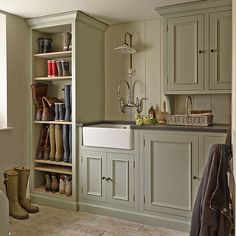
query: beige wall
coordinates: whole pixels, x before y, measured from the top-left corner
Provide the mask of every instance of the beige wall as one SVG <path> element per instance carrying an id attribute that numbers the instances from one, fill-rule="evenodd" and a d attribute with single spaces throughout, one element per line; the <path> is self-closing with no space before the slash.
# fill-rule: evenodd
<path id="1" fill-rule="evenodd" d="M 0 130 L 0 164 L 0 188 L 4 190 L 3 179 L 3 174 L 4 170 L 28 163 L 27 162 L 28 156 L 28 137 L 29 127 L 28 120 L 29 114 L 28 97 L 29 77 L 28 73 L 29 69 L 28 67 L 29 63 L 29 46 L 28 30 L 24 20 L 18 17 L 7 14 L 7 80 L 7 95 L 8 117 L 8 125 L 14 128 L 11 130 Z"/>
<path id="2" fill-rule="evenodd" d="M 146 99 L 143 113 L 146 113 L 152 104 L 159 108 L 162 104 L 164 99 L 163 93 L 162 70 L 162 43 L 161 18 L 157 16 L 157 18 L 152 20 L 134 22 L 125 24 L 111 25 L 106 33 L 106 84 L 106 95 L 105 99 L 106 115 L 106 119 L 111 120 L 134 120 L 135 109 L 130 109 L 124 114 L 120 111 L 118 99 L 116 101 L 117 93 L 117 85 L 121 79 L 128 79 L 127 70 L 129 63 L 129 55 L 116 55 L 112 49 L 124 43 L 124 36 L 125 32 L 134 33 L 133 40 L 134 45 L 132 46 L 138 51 L 133 56 L 133 66 L 136 68 L 137 72 L 133 79 L 136 84 L 135 89 L 135 97 L 146 97 Z M 193 95 L 193 101 L 194 109 L 212 109 L 214 114 L 214 123 L 229 124 L 231 119 L 231 95 Z M 176 100 L 175 112 L 185 114 L 185 99 L 186 95 L 175 96 Z M 127 89 L 123 84 L 122 88 L 123 92 L 121 95 L 127 97 Z"/>

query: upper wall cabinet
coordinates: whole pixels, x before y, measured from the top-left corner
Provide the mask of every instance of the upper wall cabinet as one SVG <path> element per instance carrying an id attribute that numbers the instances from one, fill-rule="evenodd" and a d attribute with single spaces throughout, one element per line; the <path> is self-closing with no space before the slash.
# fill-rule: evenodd
<path id="1" fill-rule="evenodd" d="M 231 93 L 231 54 L 232 28 L 231 2 L 223 0 L 212 1 L 210 0 L 205 2 L 176 5 L 175 6 L 159 8 L 158 11 L 163 16 L 164 38 L 163 42 L 164 50 L 164 70 L 165 94 L 204 94 L 227 93 Z"/>

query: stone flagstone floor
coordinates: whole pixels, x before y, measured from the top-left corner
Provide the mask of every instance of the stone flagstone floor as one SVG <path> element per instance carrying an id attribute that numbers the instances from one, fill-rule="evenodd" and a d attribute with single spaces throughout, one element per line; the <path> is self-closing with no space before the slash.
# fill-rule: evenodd
<path id="1" fill-rule="evenodd" d="M 30 218 L 26 220 L 16 220 L 10 217 L 10 230 L 12 236 L 134 236 L 186 236 L 189 234 L 181 232 L 145 225 L 131 222 L 115 218 L 105 216 L 97 215 L 85 212 L 76 212 L 43 206 L 40 206 L 40 212 L 36 214 L 30 214 Z"/>

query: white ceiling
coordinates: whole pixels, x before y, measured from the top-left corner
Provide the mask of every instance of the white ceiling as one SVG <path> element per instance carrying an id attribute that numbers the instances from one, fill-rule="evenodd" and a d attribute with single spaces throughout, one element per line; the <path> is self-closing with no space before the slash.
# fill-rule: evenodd
<path id="1" fill-rule="evenodd" d="M 175 4 L 187 2 L 198 1 L 196 0 L 29 0 L 18 0 L 10 1 L 2 0 L 0 3 L 0 10 L 8 12 L 13 14 L 18 15 L 24 18 L 30 18 L 74 10 L 79 10 L 98 18 L 109 24 L 138 20 L 156 17 L 155 8 L 162 6 Z"/>

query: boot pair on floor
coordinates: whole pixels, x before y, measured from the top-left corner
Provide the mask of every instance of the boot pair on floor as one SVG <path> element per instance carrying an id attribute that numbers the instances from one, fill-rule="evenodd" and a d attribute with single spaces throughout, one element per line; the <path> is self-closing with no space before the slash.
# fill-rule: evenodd
<path id="1" fill-rule="evenodd" d="M 26 197 L 26 193 L 28 182 L 30 169 L 28 169 L 24 167 L 20 167 L 18 168 L 14 168 L 14 170 L 6 170 L 4 173 L 4 178 L 5 178 L 4 182 L 6 189 L 7 196 L 9 200 L 9 213 L 13 218 L 20 219 L 26 219 L 29 217 L 29 213 L 37 213 L 39 210 L 38 206 L 31 204 L 29 199 L 27 198 Z"/>

